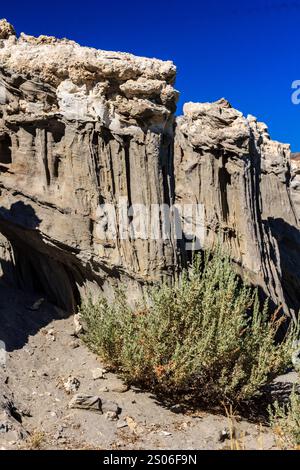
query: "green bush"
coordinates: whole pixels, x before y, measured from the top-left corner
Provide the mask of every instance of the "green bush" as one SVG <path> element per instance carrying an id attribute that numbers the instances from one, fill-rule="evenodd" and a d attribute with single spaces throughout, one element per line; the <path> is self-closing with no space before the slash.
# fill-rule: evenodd
<path id="1" fill-rule="evenodd" d="M 295 389 L 291 394 L 289 403 L 286 405 L 280 406 L 277 401 L 269 410 L 270 423 L 276 435 L 278 436 L 281 446 L 286 449 L 300 449 L 300 396 Z"/>
<path id="2" fill-rule="evenodd" d="M 181 279 L 172 287 L 165 285 L 150 290 L 146 299 L 134 309 L 129 307 L 124 293 L 118 292 L 112 305 L 102 298 L 94 305 L 90 299 L 81 306 L 81 313 L 86 324 L 85 340 L 91 348 L 101 356 L 103 360 L 121 374 L 126 381 L 155 391 L 166 396 L 177 394 L 184 394 L 186 398 L 195 398 L 211 405 L 218 405 L 222 403 L 238 403 L 252 398 L 260 393 L 261 387 L 269 382 L 277 375 L 283 372 L 290 362 L 291 348 L 297 332 L 291 327 L 282 342 L 275 344 L 275 338 L 283 319 L 275 314 L 268 322 L 268 308 L 267 304 L 261 310 L 256 291 L 242 283 L 236 274 L 229 259 L 218 249 L 214 254 L 208 253 L 197 258 L 190 273 L 184 273 Z"/>

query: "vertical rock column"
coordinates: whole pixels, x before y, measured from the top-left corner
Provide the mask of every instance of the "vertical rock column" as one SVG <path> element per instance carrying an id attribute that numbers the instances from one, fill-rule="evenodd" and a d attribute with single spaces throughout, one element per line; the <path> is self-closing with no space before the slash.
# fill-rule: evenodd
<path id="1" fill-rule="evenodd" d="M 154 239 L 148 232 L 136 236 L 132 230 L 139 206 L 144 207 L 149 213 L 148 227 L 151 227 L 155 213 L 151 211 L 153 205 L 170 204 L 174 198 L 173 165 L 172 159 L 174 112 L 176 108 L 177 94 L 173 87 L 176 70 L 171 62 L 136 57 L 130 54 L 109 52 L 81 47 L 72 41 L 46 37 L 36 38 L 23 34 L 17 39 L 14 30 L 2 22 L 0 26 L 0 65 L 0 85 L 3 98 L 0 104 L 0 230 L 12 246 L 18 281 L 23 288 L 36 286 L 52 300 L 72 310 L 81 294 L 87 290 L 95 290 L 99 295 L 99 287 L 106 296 L 112 295 L 113 288 L 122 283 L 127 284 L 130 300 L 138 296 L 141 285 L 172 277 L 176 266 L 176 253 L 171 239 L 164 240 L 161 233 Z M 107 206 L 115 210 L 114 226 L 112 231 Z M 162 223 L 160 214 L 157 223 L 160 232 Z"/>
<path id="2" fill-rule="evenodd" d="M 286 312 L 295 314 L 299 306 L 299 284 L 300 280 L 299 267 L 300 234 L 290 193 L 289 146 L 271 141 L 265 125 L 258 123 L 251 115 L 246 119 L 241 113 L 232 108 L 226 100 L 222 99 L 214 103 L 189 103 L 184 106 L 184 116 L 177 119 L 175 142 L 175 164 L 176 200 L 181 203 L 196 203 L 204 205 L 204 232 L 203 248 L 213 246 L 220 240 L 245 277 L 254 284 L 260 286 L 276 305 L 281 304 Z"/>

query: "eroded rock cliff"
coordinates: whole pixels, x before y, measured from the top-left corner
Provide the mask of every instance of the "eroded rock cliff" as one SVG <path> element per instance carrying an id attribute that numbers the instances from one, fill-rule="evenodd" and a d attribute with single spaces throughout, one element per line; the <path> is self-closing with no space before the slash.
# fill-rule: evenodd
<path id="1" fill-rule="evenodd" d="M 201 204 L 204 211 L 204 246 L 211 246 L 220 237 L 241 269 L 253 283 L 260 285 L 276 304 L 281 303 L 287 312 L 299 309 L 300 257 L 299 229 L 295 209 L 297 203 L 294 198 L 295 179 L 291 183 L 290 146 L 271 141 L 265 126 L 249 115 L 247 119 L 223 100 L 210 104 L 185 104 L 184 115 L 175 120 L 174 115 L 178 94 L 174 87 L 176 69 L 172 62 L 136 57 L 130 54 L 103 51 L 82 47 L 72 41 L 43 36 L 36 38 L 22 34 L 17 38 L 12 26 L 2 20 L 0 27 L 0 215 L 2 274 L 8 280 L 17 282 L 21 287 L 39 291 L 68 311 L 73 309 L 86 289 L 100 289 L 109 297 L 113 287 L 124 281 L 132 297 L 138 294 L 141 285 L 166 278 L 172 279 L 188 255 L 181 240 L 177 240 L 172 232 L 167 237 L 163 236 L 163 214 L 159 212 L 159 230 L 155 237 L 124 236 L 122 218 L 126 218 L 125 228 L 132 222 L 133 213 L 116 212 L 115 232 L 112 236 L 107 212 L 103 205 L 119 206 L 121 200 L 126 209 L 136 204 L 146 207 L 188 203 Z M 158 215 L 150 210 L 148 216 L 150 223 Z"/>
<path id="2" fill-rule="evenodd" d="M 214 103 L 189 103 L 184 106 L 184 116 L 177 119 L 175 143 L 175 171 L 176 199 L 181 203 L 203 203 L 205 232 L 204 245 L 210 247 L 220 239 L 234 259 L 254 284 L 260 285 L 276 304 L 282 304 L 286 311 L 299 309 L 300 273 L 300 234 L 290 189 L 291 182 L 290 153 L 289 145 L 281 144 L 271 140 L 265 125 L 259 122 L 251 115 L 246 118 L 222 99 Z"/>
<path id="3" fill-rule="evenodd" d="M 45 37 L 34 38 L 23 34 L 17 39 L 12 29 L 3 21 L 0 26 L 1 35 L 0 54 L 1 105 L 0 138 L 1 231 L 9 240 L 14 254 L 13 261 L 17 268 L 17 276 L 22 287 L 38 281 L 38 288 L 69 309 L 79 300 L 77 289 L 91 281 L 105 289 L 121 279 L 136 288 L 142 282 L 155 280 L 171 275 L 174 268 L 174 251 L 171 242 L 160 240 L 122 239 L 117 220 L 115 237 L 106 239 L 107 217 L 101 207 L 102 203 L 117 205 L 123 196 L 125 206 L 134 204 L 169 203 L 172 194 L 171 151 L 173 131 L 173 116 L 178 93 L 174 90 L 175 68 L 171 62 L 140 58 L 128 54 L 100 51 L 82 47 L 71 41 Z M 6 246 L 5 257 L 10 253 Z"/>

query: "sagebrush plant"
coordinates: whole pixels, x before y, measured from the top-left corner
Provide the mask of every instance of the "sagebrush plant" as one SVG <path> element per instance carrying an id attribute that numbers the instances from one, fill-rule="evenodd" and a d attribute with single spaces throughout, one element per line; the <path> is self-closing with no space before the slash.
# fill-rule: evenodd
<path id="1" fill-rule="evenodd" d="M 279 439 L 279 444 L 286 449 L 300 449 L 300 396 L 295 387 L 290 396 L 289 403 L 285 405 L 281 405 L 281 407 L 277 401 L 272 407 L 269 407 L 269 414 L 270 424 L 273 430 Z"/>
<path id="2" fill-rule="evenodd" d="M 124 292 L 118 290 L 114 302 L 110 304 L 102 297 L 94 304 L 90 299 L 82 304 L 81 313 L 86 325 L 85 340 L 91 348 L 101 356 L 104 361 L 120 373 L 127 382 L 145 387 L 165 395 L 183 394 L 211 404 L 237 403 L 252 398 L 260 392 L 261 387 L 285 370 L 290 361 L 292 344 L 298 331 L 291 326 L 280 344 L 276 344 L 275 338 L 283 319 L 275 315 L 268 320 L 268 304 L 261 309 L 257 292 L 241 282 L 234 269 L 228 256 L 222 253 L 221 249 L 217 249 L 214 253 L 208 252 L 196 258 L 190 271 L 183 273 L 181 279 L 172 286 L 165 285 L 150 289 L 147 298 L 133 309 L 128 305 Z"/>

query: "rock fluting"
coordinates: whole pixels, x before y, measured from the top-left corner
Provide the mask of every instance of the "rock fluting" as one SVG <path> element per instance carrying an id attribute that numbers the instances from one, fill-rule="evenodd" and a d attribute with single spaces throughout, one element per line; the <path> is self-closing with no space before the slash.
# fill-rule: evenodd
<path id="1" fill-rule="evenodd" d="M 171 230 L 169 237 L 163 237 L 163 216 L 159 211 L 159 233 L 152 237 L 124 237 L 120 212 L 116 214 L 115 234 L 111 236 L 105 205 L 117 206 L 122 200 L 126 208 L 136 205 L 147 207 L 180 204 L 200 204 L 203 208 L 204 246 L 212 246 L 220 238 L 243 273 L 285 310 L 294 313 L 299 307 L 300 249 L 295 178 L 292 174 L 289 146 L 272 141 L 265 126 L 249 115 L 247 119 L 224 100 L 213 103 L 190 103 L 185 105 L 184 116 L 174 119 L 178 94 L 174 87 L 176 68 L 172 62 L 136 57 L 130 54 L 103 51 L 82 47 L 72 41 L 43 36 L 37 38 L 23 34 L 18 38 L 10 24 L 3 20 L 0 24 L 0 217 L 2 272 L 4 277 L 27 289 L 42 291 L 48 298 L 67 310 L 73 310 L 83 292 L 93 289 L 110 296 L 114 287 L 123 282 L 127 284 L 131 298 L 139 294 L 140 286 L 167 278 L 171 280 L 188 255 L 181 240 L 177 241 Z M 150 210 L 148 216 L 150 223 L 158 215 Z M 132 222 L 133 215 L 126 212 L 127 224 Z"/>
<path id="2" fill-rule="evenodd" d="M 87 284 L 100 286 L 108 294 L 111 286 L 123 281 L 137 290 L 140 283 L 172 276 L 175 262 L 174 249 L 170 241 L 129 239 L 118 233 L 119 220 L 116 225 L 117 232 L 112 239 L 105 234 L 107 218 L 101 207 L 104 203 L 115 205 L 123 198 L 125 206 L 135 204 L 168 204 L 172 197 L 171 150 L 173 138 L 173 113 L 176 107 L 177 93 L 173 86 L 176 69 L 172 63 L 135 57 L 130 54 L 100 51 L 82 47 L 71 41 L 45 37 L 36 38 L 22 34 L 18 40 L 14 34 L 3 33 L 0 48 L 0 73 L 2 100 L 1 104 L 0 139 L 1 230 L 11 244 L 4 249 L 6 262 L 12 250 L 18 281 L 21 286 L 43 290 L 63 307 L 70 309 L 78 302 L 81 288 Z"/>
<path id="3" fill-rule="evenodd" d="M 232 108 L 226 100 L 222 99 L 215 103 L 189 103 L 184 106 L 184 116 L 178 118 L 175 141 L 175 172 L 176 198 L 181 204 L 200 203 L 204 206 L 205 246 L 210 247 L 220 240 L 237 264 L 253 283 L 260 286 L 276 304 L 282 304 L 286 311 L 299 308 L 300 250 L 300 236 L 294 205 L 291 199 L 291 175 L 289 146 L 271 140 L 265 125 L 259 122 L 252 116 L 245 117 L 239 112 Z"/>

